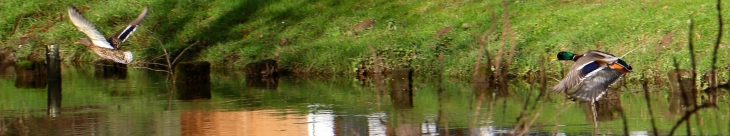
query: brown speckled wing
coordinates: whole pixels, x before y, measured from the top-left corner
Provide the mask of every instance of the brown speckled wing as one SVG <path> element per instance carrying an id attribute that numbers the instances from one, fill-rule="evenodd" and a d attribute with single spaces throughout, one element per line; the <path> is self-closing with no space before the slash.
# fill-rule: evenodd
<path id="1" fill-rule="evenodd" d="M 87 35 L 93 44 L 94 45 L 98 47 L 110 49 L 115 49 L 107 40 L 104 36 L 104 35 L 99 32 L 91 22 L 90 22 L 73 7 L 67 7 L 69 17 L 73 25 L 80 31 Z"/>

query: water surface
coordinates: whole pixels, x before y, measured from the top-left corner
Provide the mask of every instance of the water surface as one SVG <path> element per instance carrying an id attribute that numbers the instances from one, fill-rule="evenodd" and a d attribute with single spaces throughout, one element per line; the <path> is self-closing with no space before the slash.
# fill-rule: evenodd
<path id="1" fill-rule="evenodd" d="M 541 86 L 525 81 L 514 81 L 509 84 L 509 90 L 484 89 L 462 80 L 454 79 L 437 80 L 433 77 L 415 77 L 409 87 L 396 80 L 359 80 L 349 77 L 305 78 L 283 77 L 276 79 L 247 78 L 242 72 L 234 70 L 212 70 L 210 84 L 173 84 L 165 74 L 144 69 L 129 69 L 126 75 L 106 75 L 96 72 L 92 65 L 76 66 L 64 66 L 62 70 L 62 103 L 60 114 L 48 115 L 47 90 L 43 85 L 28 85 L 22 82 L 13 74 L 0 76 L 0 135 L 314 135 L 318 136 L 339 135 L 499 135 L 523 132 L 532 135 L 575 135 L 624 134 L 624 128 L 632 135 L 652 135 L 652 117 L 660 134 L 666 135 L 682 116 L 687 105 L 666 87 L 659 85 L 650 87 L 650 101 L 646 100 L 640 86 L 628 84 L 613 90 L 622 92 L 596 104 L 596 109 L 589 105 L 568 100 L 563 95 L 549 94 L 536 103 Z M 727 108 L 727 97 L 720 97 L 718 108 L 702 110 L 692 118 L 690 130 L 692 134 L 717 135 L 728 135 L 730 113 Z M 687 127 L 682 124 L 674 133 L 687 134 Z M 652 107 L 653 115 L 649 113 L 648 101 Z"/>

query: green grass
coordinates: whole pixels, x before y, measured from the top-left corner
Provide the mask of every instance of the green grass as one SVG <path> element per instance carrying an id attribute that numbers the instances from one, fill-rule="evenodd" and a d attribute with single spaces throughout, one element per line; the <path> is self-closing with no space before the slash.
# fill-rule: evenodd
<path id="1" fill-rule="evenodd" d="M 464 77 L 471 73 L 478 51 L 475 35 L 487 31 L 495 21 L 498 27 L 487 43 L 487 49 L 494 55 L 502 37 L 502 14 L 504 10 L 500 1 L 417 1 L 413 0 L 397 1 L 378 0 L 360 1 L 307 1 L 289 0 L 271 1 L 259 0 L 232 2 L 228 1 L 179 1 L 157 0 L 96 2 L 77 1 L 73 0 L 51 3 L 39 0 L 0 2 L 4 8 L 0 9 L 0 38 L 3 47 L 15 50 L 19 59 L 29 59 L 29 54 L 43 58 L 43 44 L 62 44 L 62 56 L 65 61 L 87 61 L 99 58 L 80 45 L 72 45 L 73 41 L 84 35 L 76 30 L 67 18 L 65 5 L 74 5 L 105 34 L 111 34 L 122 28 L 138 14 L 145 5 L 150 6 L 151 11 L 140 29 L 123 47 L 134 52 L 137 63 L 161 61 L 162 46 L 175 55 L 191 44 L 195 44 L 183 57 L 184 61 L 198 60 L 209 61 L 216 67 L 236 67 L 264 59 L 276 59 L 282 68 L 313 72 L 353 74 L 361 62 L 370 63 L 370 54 L 366 44 L 372 44 L 385 59 L 389 68 L 412 67 L 420 73 L 433 73 L 439 68 L 435 56 L 440 52 L 445 53 L 444 74 Z M 699 67 L 702 72 L 709 69 L 711 53 L 717 31 L 715 3 L 709 0 L 588 2 L 539 0 L 535 1 L 509 1 L 510 20 L 517 46 L 516 57 L 510 72 L 517 75 L 533 74 L 538 68 L 537 60 L 564 50 L 578 52 L 596 49 L 603 50 L 620 56 L 635 49 L 623 59 L 632 64 L 638 73 L 658 75 L 672 68 L 671 60 L 676 57 L 684 69 L 689 69 L 689 57 L 687 49 L 689 19 L 693 19 L 696 25 L 695 41 Z M 373 28 L 360 32 L 353 31 L 353 26 L 365 19 L 376 19 Z M 655 50 L 662 37 L 672 31 L 674 42 L 658 51 Z M 434 33 L 447 26 L 453 26 L 452 30 L 440 38 L 434 38 Z M 726 68 L 729 60 L 725 57 L 721 57 L 718 62 L 720 68 Z M 489 7 L 493 8 L 499 20 L 491 20 Z M 727 57 L 728 49 L 723 45 L 718 55 Z M 279 45 L 280 40 L 289 39 L 288 45 Z M 551 68 L 548 74 L 557 74 L 558 68 Z M 550 62 L 550 67 L 558 67 L 558 63 Z M 636 79 L 639 74 L 633 74 L 627 78 Z M 723 7 L 730 7 L 725 1 Z"/>

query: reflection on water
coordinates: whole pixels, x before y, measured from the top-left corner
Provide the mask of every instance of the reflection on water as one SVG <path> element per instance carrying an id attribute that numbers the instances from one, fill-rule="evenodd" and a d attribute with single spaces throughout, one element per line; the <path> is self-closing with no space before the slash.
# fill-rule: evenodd
<path id="1" fill-rule="evenodd" d="M 46 71 L 47 71 L 45 63 L 40 61 L 35 61 L 33 62 L 29 62 L 25 63 L 21 66 L 15 67 L 16 77 L 15 83 L 15 87 L 20 88 L 45 88 L 47 84 Z"/>
<path id="2" fill-rule="evenodd" d="M 97 78 L 106 79 L 126 79 L 128 73 L 127 72 L 127 66 L 126 64 L 116 63 L 112 61 L 104 59 L 105 60 L 99 60 L 92 62 L 95 68 L 94 70 L 94 74 Z"/>
<path id="3" fill-rule="evenodd" d="M 271 78 L 248 78 L 243 74 L 232 71 L 211 71 L 210 82 L 201 84 L 196 83 L 173 84 L 164 74 L 140 69 L 128 69 L 126 78 L 100 79 L 94 75 L 95 66 L 89 65 L 64 66 L 62 72 L 62 104 L 58 116 L 48 116 L 45 110 L 47 106 L 46 88 L 15 87 L 15 78 L 0 78 L 0 135 L 311 135 L 315 136 L 340 135 L 372 135 L 379 136 L 402 135 L 509 135 L 528 128 L 524 133 L 528 135 L 579 135 L 624 134 L 624 125 L 620 111 L 623 110 L 627 118 L 627 133 L 634 135 L 651 135 L 651 117 L 646 110 L 646 101 L 641 93 L 633 93 L 623 90 L 615 90 L 592 107 L 568 100 L 565 96 L 554 94 L 535 103 L 539 89 L 530 83 L 520 81 L 510 82 L 510 90 L 498 90 L 453 79 L 433 80 L 429 77 L 383 77 L 357 80 L 346 77 L 300 79 L 287 77 Z M 666 134 L 678 119 L 674 112 L 676 105 L 685 105 L 680 102 L 675 102 L 678 94 L 669 93 L 670 87 L 650 87 L 652 108 L 660 134 Z M 730 121 L 725 115 L 730 113 L 727 108 L 720 107 L 716 109 L 702 110 L 694 116 L 702 121 L 702 130 L 696 125 L 691 126 L 696 135 L 699 131 L 711 135 L 725 135 Z M 720 97 L 719 101 L 727 104 L 727 98 Z M 626 89 L 632 90 L 639 87 L 628 85 Z M 677 133 L 687 132 L 681 126 Z M 515 124 L 531 124 L 524 127 Z M 538 112 L 539 107 L 545 108 Z"/>
<path id="4" fill-rule="evenodd" d="M 601 121 L 599 122 L 607 121 L 611 121 L 617 119 L 620 114 L 621 107 L 620 103 L 620 99 L 619 92 L 613 90 L 609 90 L 605 96 L 601 99 L 592 104 L 587 102 L 581 103 L 582 108 L 587 122 L 592 122 Z"/>
<path id="5" fill-rule="evenodd" d="M 305 116 L 297 114 L 289 114 L 281 115 L 282 112 L 288 112 L 288 110 L 281 109 L 283 110 L 265 110 L 243 111 L 198 111 L 200 110 L 184 111 L 180 111 L 180 124 L 182 135 L 198 136 L 203 135 L 251 135 L 255 136 L 262 135 L 288 135 L 292 136 L 301 135 L 306 135 L 311 128 L 308 129 L 306 122 L 310 121 L 311 116 Z"/>
<path id="6" fill-rule="evenodd" d="M 308 127 L 307 132 L 308 130 L 308 135 L 312 136 L 317 135 L 334 135 L 335 133 L 334 129 L 335 127 L 335 116 L 331 110 L 316 110 L 317 105 L 313 105 L 309 107 L 313 107 L 316 109 L 308 111 L 311 112 L 307 115 L 307 119 L 306 122 Z"/>

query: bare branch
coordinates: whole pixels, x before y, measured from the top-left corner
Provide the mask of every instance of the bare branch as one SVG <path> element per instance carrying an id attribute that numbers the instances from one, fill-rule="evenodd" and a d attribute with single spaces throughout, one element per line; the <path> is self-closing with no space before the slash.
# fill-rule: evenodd
<path id="1" fill-rule="evenodd" d="M 177 56 L 173 61 L 172 64 L 173 62 L 173 64 L 177 62 L 177 61 L 180 57 L 181 56 L 186 52 L 189 48 L 198 43 L 198 41 L 196 41 L 196 42 L 192 44 L 187 47 L 179 54 Z"/>
<path id="2" fill-rule="evenodd" d="M 170 72 L 166 70 L 162 70 L 154 69 L 147 67 L 131 67 L 133 68 L 146 69 L 159 72 L 165 72 L 170 73 Z"/>
<path id="3" fill-rule="evenodd" d="M 169 75 L 174 75 L 174 74 L 171 63 L 170 62 L 169 54 L 164 46 L 164 45 L 159 39 L 158 41 L 159 43 L 164 52 L 166 62 L 168 63 L 167 65 L 168 71 L 171 71 L 167 73 L 171 74 Z"/>

